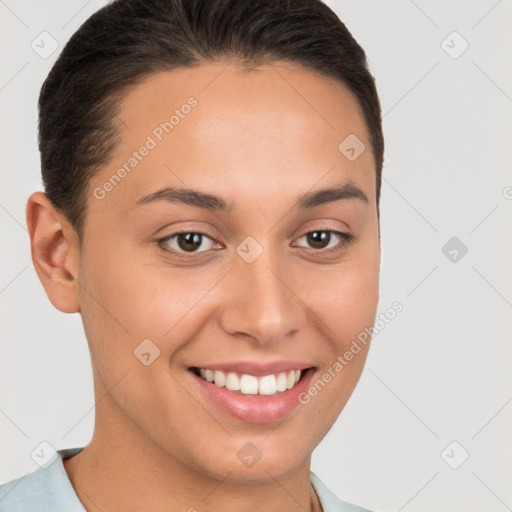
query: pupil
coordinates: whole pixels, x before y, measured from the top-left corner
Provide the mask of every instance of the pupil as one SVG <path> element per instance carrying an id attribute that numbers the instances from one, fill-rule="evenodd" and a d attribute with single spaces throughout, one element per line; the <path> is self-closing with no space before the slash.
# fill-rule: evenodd
<path id="1" fill-rule="evenodd" d="M 197 233 L 182 233 L 178 235 L 178 243 L 181 249 L 191 252 L 201 246 L 201 234 Z M 185 245 L 189 243 L 191 245 Z"/>
<path id="2" fill-rule="evenodd" d="M 317 232 L 312 232 L 307 235 L 308 239 L 308 243 L 315 248 L 322 248 L 329 243 L 330 239 L 330 233 L 326 231 L 315 231 Z"/>

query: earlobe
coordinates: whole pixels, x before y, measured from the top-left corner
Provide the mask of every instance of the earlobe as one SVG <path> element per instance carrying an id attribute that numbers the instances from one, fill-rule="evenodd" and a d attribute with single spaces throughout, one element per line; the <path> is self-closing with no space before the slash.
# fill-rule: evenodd
<path id="1" fill-rule="evenodd" d="M 69 226 L 63 215 L 57 210 L 43 192 L 35 192 L 29 197 L 26 207 L 26 219 L 30 237 L 30 243 L 33 265 L 51 303 L 59 310 L 66 313 L 80 312 L 77 277 L 79 252 L 78 239 L 75 232 Z"/>

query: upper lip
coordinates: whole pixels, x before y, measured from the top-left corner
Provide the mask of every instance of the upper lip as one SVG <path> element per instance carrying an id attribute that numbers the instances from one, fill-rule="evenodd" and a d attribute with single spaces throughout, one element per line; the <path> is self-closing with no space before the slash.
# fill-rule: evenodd
<path id="1" fill-rule="evenodd" d="M 200 368 L 213 370 L 217 370 L 225 372 L 232 372 L 242 374 L 247 374 L 259 377 L 267 375 L 276 374 L 293 370 L 304 370 L 313 367 L 314 365 L 308 362 L 292 361 L 278 361 L 266 364 L 247 361 L 242 361 L 238 362 L 229 362 L 212 364 L 208 363 L 204 365 L 197 365 L 190 368 Z"/>

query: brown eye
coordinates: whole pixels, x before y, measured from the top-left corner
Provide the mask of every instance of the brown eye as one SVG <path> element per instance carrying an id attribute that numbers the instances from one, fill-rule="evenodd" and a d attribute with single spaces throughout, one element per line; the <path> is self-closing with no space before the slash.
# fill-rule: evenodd
<path id="1" fill-rule="evenodd" d="M 327 243 L 327 246 L 331 239 L 331 233 L 327 231 L 314 231 L 306 235 L 307 242 L 309 243 L 311 247 L 318 249 L 324 249 Z"/>
<path id="2" fill-rule="evenodd" d="M 180 233 L 176 233 L 158 241 L 163 247 L 167 246 L 167 250 L 173 252 L 182 254 L 185 253 L 200 253 L 208 251 L 214 243 L 214 242 L 209 236 L 204 233 L 198 232 L 184 232 Z M 206 239 L 210 242 L 210 247 L 208 247 L 208 243 L 204 243 Z M 201 248 L 203 250 L 197 250 Z"/>
<path id="3" fill-rule="evenodd" d="M 317 230 L 308 233 L 299 238 L 298 241 L 303 239 L 306 241 L 307 247 L 321 251 L 327 251 L 340 249 L 345 246 L 354 239 L 353 235 L 332 230 Z M 299 246 L 303 247 L 305 246 L 301 245 Z"/>
<path id="4" fill-rule="evenodd" d="M 196 249 L 200 247 L 202 242 L 201 235 L 197 233 L 182 233 L 177 236 L 177 242 L 179 247 L 184 250 L 188 252 L 192 252 L 196 250 Z"/>

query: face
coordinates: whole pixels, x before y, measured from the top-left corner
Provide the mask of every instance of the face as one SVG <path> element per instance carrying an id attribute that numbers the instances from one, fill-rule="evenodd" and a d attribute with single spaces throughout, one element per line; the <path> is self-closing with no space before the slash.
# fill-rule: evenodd
<path id="1" fill-rule="evenodd" d="M 96 393 L 108 393 L 112 408 L 97 412 L 97 423 L 107 430 L 114 420 L 130 428 L 132 435 L 148 440 L 163 453 L 197 471 L 223 479 L 261 481 L 288 475 L 305 462 L 341 412 L 361 375 L 369 344 L 361 344 L 349 362 L 345 356 L 360 333 L 373 325 L 378 301 L 379 233 L 375 190 L 375 170 L 368 132 L 354 96 L 340 83 L 285 61 L 251 70 L 224 62 L 154 74 L 133 88 L 123 99 L 119 111 L 120 141 L 113 158 L 90 183 L 84 246 L 79 255 L 77 296 L 93 362 Z"/>

